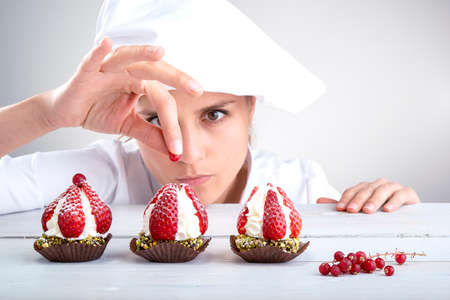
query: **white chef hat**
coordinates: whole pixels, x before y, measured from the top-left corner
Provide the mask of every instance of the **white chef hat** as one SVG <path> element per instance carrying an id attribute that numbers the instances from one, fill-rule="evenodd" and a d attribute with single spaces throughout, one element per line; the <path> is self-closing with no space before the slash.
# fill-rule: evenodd
<path id="1" fill-rule="evenodd" d="M 288 53 L 280 47 L 247 17 L 226 0 L 135 0 L 131 1 L 105 0 L 98 15 L 95 43 L 100 42 L 103 37 L 108 36 L 114 41 L 114 47 L 125 45 L 156 45 L 163 46 L 165 50 L 165 61 L 196 79 L 203 87 L 205 91 L 230 93 L 237 95 L 255 95 L 256 99 L 268 105 L 294 113 L 299 112 L 322 95 L 326 89 L 322 81 L 311 73 Z"/>

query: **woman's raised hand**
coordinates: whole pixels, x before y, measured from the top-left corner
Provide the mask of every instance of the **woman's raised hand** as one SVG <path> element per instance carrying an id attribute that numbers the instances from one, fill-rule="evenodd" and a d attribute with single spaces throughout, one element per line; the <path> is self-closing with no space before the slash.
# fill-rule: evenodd
<path id="1" fill-rule="evenodd" d="M 202 87 L 192 78 L 161 60 L 165 52 L 161 47 L 153 46 L 122 46 L 111 52 L 112 42 L 109 38 L 105 38 L 98 46 L 91 50 L 83 60 L 74 76 L 66 83 L 49 93 L 50 97 L 46 109 L 49 123 L 55 128 L 81 126 L 84 128 L 103 133 L 118 134 L 136 138 L 148 146 L 163 153 L 169 151 L 174 154 L 182 154 L 182 143 L 181 132 L 178 122 L 176 101 L 165 88 L 162 83 L 184 91 L 194 96 L 200 96 L 203 92 Z M 136 103 L 142 94 L 146 95 L 155 108 L 161 124 L 160 128 L 149 123 L 140 116 L 135 110 Z"/>

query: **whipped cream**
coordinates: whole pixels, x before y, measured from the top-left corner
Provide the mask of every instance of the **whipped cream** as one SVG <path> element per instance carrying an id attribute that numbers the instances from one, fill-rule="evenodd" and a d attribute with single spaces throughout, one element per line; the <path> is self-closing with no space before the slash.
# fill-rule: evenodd
<path id="1" fill-rule="evenodd" d="M 89 236 L 104 236 L 96 231 L 97 226 L 95 221 L 95 217 L 92 213 L 91 205 L 84 191 L 81 188 L 80 193 L 81 202 L 85 218 L 85 224 L 84 229 L 82 233 L 78 238 L 70 238 L 74 240 L 79 240 L 87 238 Z M 52 216 L 46 223 L 48 230 L 44 233 L 48 236 L 56 236 L 61 238 L 65 238 L 62 234 L 58 224 L 58 216 L 61 209 L 63 205 L 66 200 L 67 195 L 59 200 Z"/>
<path id="2" fill-rule="evenodd" d="M 198 216 L 196 215 L 197 211 L 194 206 L 191 198 L 187 194 L 183 183 L 182 188 L 177 190 L 178 210 L 178 215 L 177 232 L 175 236 L 175 240 L 184 240 L 192 238 L 196 238 L 201 235 L 200 228 L 200 221 Z M 156 204 L 151 204 L 144 213 L 143 225 L 142 232 L 146 235 L 151 235 L 149 225 L 151 214 Z M 163 193 L 158 196 L 158 201 L 162 197 Z"/>
<path id="3" fill-rule="evenodd" d="M 248 212 L 245 216 L 247 217 L 247 222 L 244 227 L 247 235 L 252 237 L 263 238 L 263 233 L 262 229 L 263 225 L 264 209 L 265 202 L 268 190 L 271 190 L 276 193 L 278 202 L 281 208 L 285 218 L 286 226 L 286 235 L 281 239 L 285 239 L 289 237 L 291 233 L 290 224 L 290 215 L 291 209 L 283 204 L 283 196 L 281 195 L 276 187 L 272 187 L 268 185 L 261 185 L 263 186 L 258 186 L 258 190 L 247 203 Z"/>

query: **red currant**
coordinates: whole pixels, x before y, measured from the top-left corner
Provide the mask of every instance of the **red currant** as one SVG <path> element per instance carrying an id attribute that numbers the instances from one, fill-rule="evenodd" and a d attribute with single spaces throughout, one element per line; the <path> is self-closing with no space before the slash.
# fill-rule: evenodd
<path id="1" fill-rule="evenodd" d="M 385 267 L 384 268 L 384 272 L 386 276 L 392 276 L 394 273 L 394 267 L 389 265 Z"/>
<path id="2" fill-rule="evenodd" d="M 341 271 L 339 267 L 337 266 L 339 265 L 333 265 L 330 270 L 330 271 L 333 276 L 338 277 L 341 273 Z"/>
<path id="3" fill-rule="evenodd" d="M 354 263 L 353 265 L 352 263 L 352 266 L 350 270 L 350 274 L 355 275 L 359 273 L 360 273 L 361 269 L 361 266 L 358 264 Z"/>
<path id="4" fill-rule="evenodd" d="M 372 259 L 366 259 L 363 264 L 362 267 L 366 273 L 371 273 L 376 270 L 376 264 L 374 260 Z"/>
<path id="5" fill-rule="evenodd" d="M 180 159 L 181 155 L 174 154 L 170 152 L 169 153 L 169 159 L 174 162 L 178 161 Z"/>
<path id="6" fill-rule="evenodd" d="M 319 267 L 319 272 L 323 275 L 328 275 L 330 271 L 331 268 L 329 264 L 327 263 L 322 263 Z"/>
<path id="7" fill-rule="evenodd" d="M 344 260 L 345 258 L 339 262 L 338 266 L 342 273 L 344 273 L 344 274 L 348 272 L 351 268 L 351 263 L 350 265 L 345 261 Z"/>
<path id="8" fill-rule="evenodd" d="M 341 261 L 345 256 L 343 252 L 342 251 L 338 251 L 334 253 L 334 259 L 337 261 Z"/>
<path id="9" fill-rule="evenodd" d="M 351 254 L 350 252 L 347 256 L 347 260 L 348 259 L 353 263 L 351 264 L 356 263 L 356 256 L 355 254 L 351 252 Z"/>
<path id="10" fill-rule="evenodd" d="M 397 263 L 401 265 L 401 264 L 405 263 L 406 259 L 406 255 L 403 253 L 399 253 L 395 254 L 395 259 Z"/>
<path id="11" fill-rule="evenodd" d="M 80 173 L 78 173 L 73 176 L 72 181 L 74 185 L 80 186 L 86 181 L 86 177 L 82 174 Z"/>
<path id="12" fill-rule="evenodd" d="M 375 262 L 378 269 L 382 269 L 385 265 L 385 261 L 380 257 L 379 257 L 375 259 Z"/>
<path id="13" fill-rule="evenodd" d="M 347 258 L 343 258 L 342 261 L 346 262 L 349 267 L 353 266 L 352 265 L 352 262 Z"/>
<path id="14" fill-rule="evenodd" d="M 366 258 L 366 254 L 362 251 L 358 251 L 357 253 L 356 251 L 356 255 L 355 253 L 357 262 L 358 263 L 360 264 L 365 261 L 367 257 Z"/>

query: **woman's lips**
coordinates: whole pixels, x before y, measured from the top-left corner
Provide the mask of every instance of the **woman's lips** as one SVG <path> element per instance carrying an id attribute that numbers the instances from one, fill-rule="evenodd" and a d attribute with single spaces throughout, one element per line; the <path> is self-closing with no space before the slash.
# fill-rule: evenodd
<path id="1" fill-rule="evenodd" d="M 209 180 L 212 176 L 213 175 L 200 175 L 200 176 L 181 178 L 177 179 L 178 182 L 193 185 L 199 185 L 204 183 Z"/>

